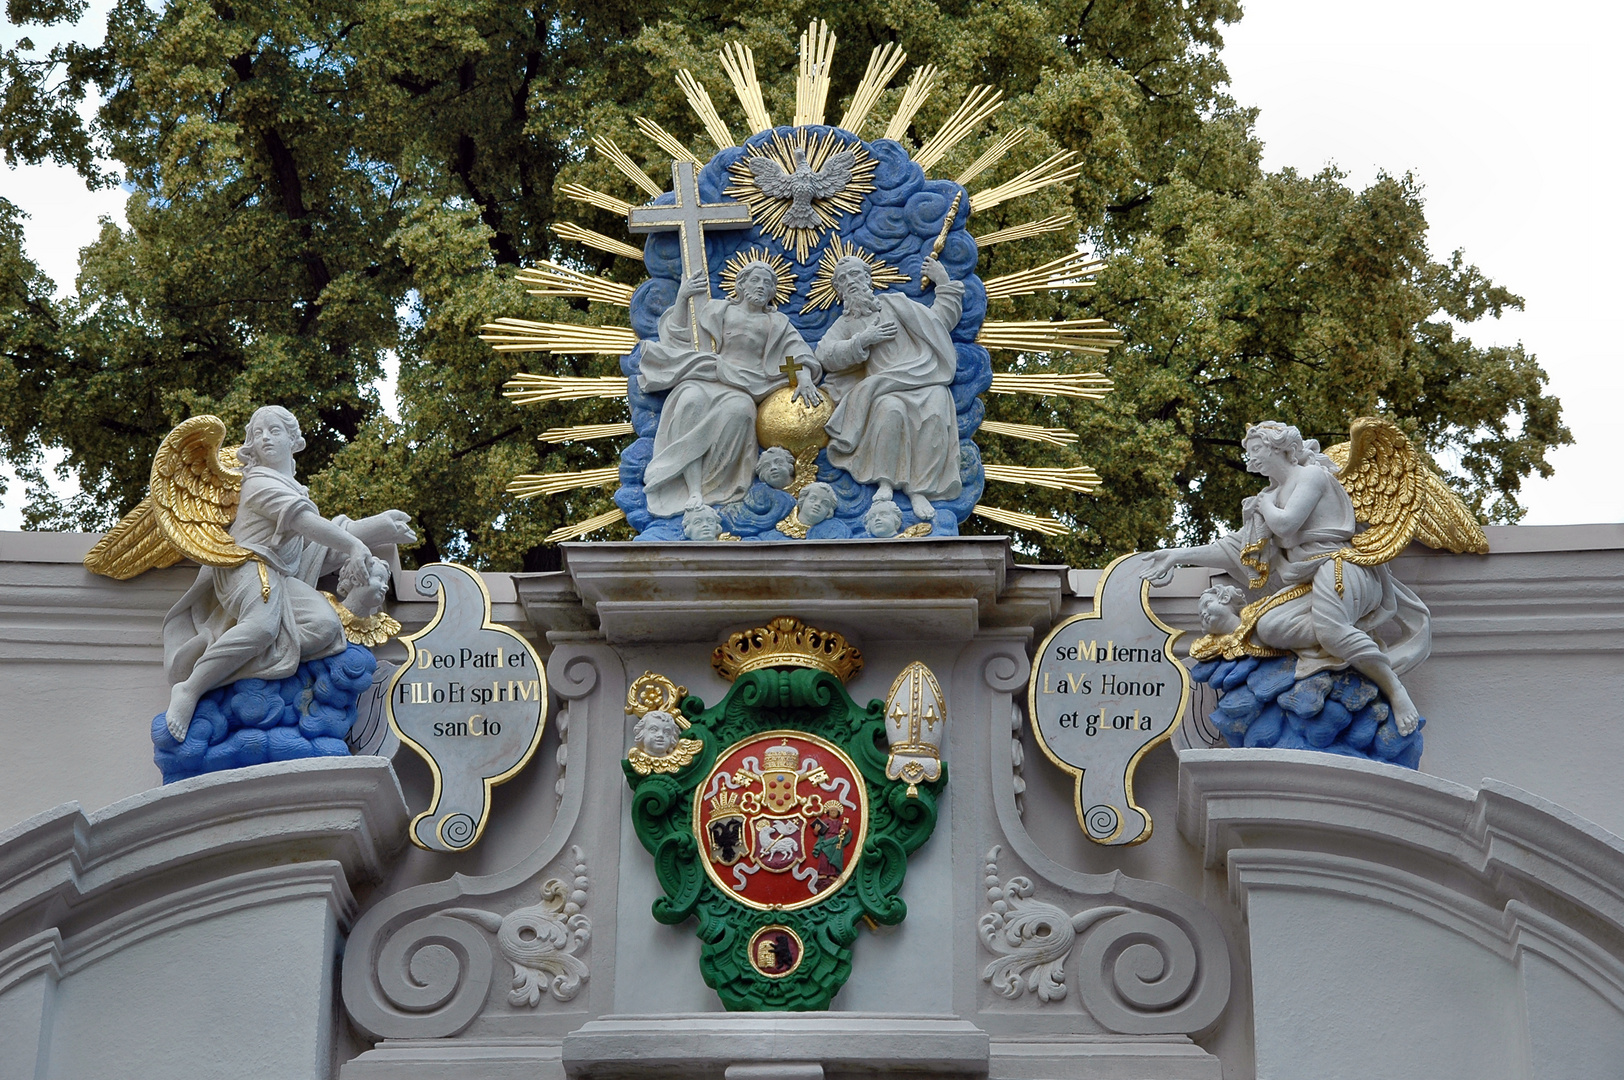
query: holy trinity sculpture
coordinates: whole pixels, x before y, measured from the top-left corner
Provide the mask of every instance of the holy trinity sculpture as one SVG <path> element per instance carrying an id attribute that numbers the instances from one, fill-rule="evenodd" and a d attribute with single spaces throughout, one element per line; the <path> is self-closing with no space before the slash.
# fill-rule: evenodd
<path id="1" fill-rule="evenodd" d="M 914 515 L 928 521 L 937 513 L 930 501 L 954 499 L 960 492 L 958 423 L 950 390 L 958 359 L 950 334 L 961 315 L 965 284 L 951 280 L 945 267 L 933 255 L 923 260 L 922 276 L 935 286 L 934 304 L 926 305 L 895 293 L 875 293 L 869 262 L 849 255 L 836 263 L 832 278 L 844 311 L 821 339 L 816 356 L 831 374 L 825 384 L 837 404 L 826 428 L 829 434 L 828 459 L 860 483 L 877 485 L 874 502 L 890 502 L 894 491 L 908 495 Z"/>
<path id="2" fill-rule="evenodd" d="M 389 572 L 374 550 L 416 540 L 405 513 L 394 509 L 360 520 L 324 518 L 295 476 L 294 456 L 306 446 L 295 417 L 279 405 L 255 410 L 240 448 L 223 448 L 226 426 L 214 416 L 192 417 L 167 435 L 155 456 L 149 495 L 90 551 L 84 563 L 94 572 L 122 579 L 187 558 L 203 564 L 196 581 L 167 614 L 164 625 L 165 670 L 173 686 L 164 724 L 175 745 L 186 741 L 199 700 L 215 689 L 244 680 L 271 682 L 292 676 L 302 664 L 344 654 L 352 641 L 367 640 L 380 614 Z M 341 597 L 330 597 L 315 588 L 318 578 L 338 571 Z"/>
<path id="3" fill-rule="evenodd" d="M 696 275 L 684 279 L 674 302 L 659 319 L 659 340 L 644 345 L 638 382 L 645 394 L 668 390 L 643 481 L 650 514 L 669 516 L 742 499 L 754 479 L 757 464 L 756 405 L 770 393 L 786 383 L 785 359 L 798 366 L 795 396 L 815 405 L 819 398 L 813 383 L 822 372 L 810 347 L 773 302 L 778 285 L 776 272 L 765 262 L 751 262 L 738 272 L 732 298 L 707 299 L 708 281 Z"/>

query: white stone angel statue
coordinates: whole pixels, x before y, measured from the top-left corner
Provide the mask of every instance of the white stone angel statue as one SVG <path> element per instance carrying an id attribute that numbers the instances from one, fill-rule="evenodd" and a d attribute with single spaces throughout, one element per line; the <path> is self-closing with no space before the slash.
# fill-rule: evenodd
<path id="1" fill-rule="evenodd" d="M 1486 538 L 1471 514 L 1391 421 L 1366 416 L 1354 421 L 1350 441 L 1322 453 L 1293 426 L 1271 421 L 1250 426 L 1242 440 L 1247 468 L 1269 479 L 1264 491 L 1243 501 L 1241 529 L 1210 544 L 1154 552 L 1144 575 L 1153 585 L 1167 585 L 1177 564 L 1201 565 L 1225 571 L 1251 600 L 1234 619 L 1212 621 L 1190 651 L 1197 660 L 1295 654 L 1298 680 L 1320 671 L 1351 667 L 1375 683 L 1387 695 L 1399 733 L 1414 732 L 1420 713 L 1397 676 L 1421 663 L 1430 651 L 1430 614 L 1416 593 L 1392 576 L 1387 563 L 1414 541 L 1456 552 L 1487 552 Z"/>
<path id="2" fill-rule="evenodd" d="M 184 739 L 199 699 L 210 690 L 246 678 L 273 680 L 291 676 L 301 663 L 342 653 L 351 638 L 369 640 L 355 625 L 379 619 L 389 573 L 374 550 L 417 540 L 406 513 L 394 509 L 357 521 L 324 518 L 295 476 L 294 455 L 305 447 L 296 418 L 281 406 L 264 406 L 253 413 L 241 448 L 223 448 L 226 426 L 217 416 L 193 416 L 166 436 L 154 460 L 149 494 L 90 551 L 84 564 L 94 572 L 121 579 L 189 558 L 203 564 L 197 580 L 167 614 L 164 625 L 165 669 L 173 687 L 165 723 L 177 742 Z M 320 576 L 341 570 L 342 600 L 331 599 L 315 587 Z"/>

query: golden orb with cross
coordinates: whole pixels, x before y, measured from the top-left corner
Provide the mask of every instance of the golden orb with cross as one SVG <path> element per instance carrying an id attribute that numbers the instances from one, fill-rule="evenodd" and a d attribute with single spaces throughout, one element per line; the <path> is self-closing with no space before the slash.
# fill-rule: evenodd
<path id="1" fill-rule="evenodd" d="M 816 450 L 828 445 L 829 437 L 825 427 L 834 410 L 832 399 L 821 389 L 817 389 L 820 404 L 810 407 L 794 397 L 797 367 L 792 359 L 786 358 L 781 369 L 789 384 L 773 391 L 758 405 L 757 422 L 757 439 L 763 447 L 781 446 L 797 457 L 804 452 Z"/>

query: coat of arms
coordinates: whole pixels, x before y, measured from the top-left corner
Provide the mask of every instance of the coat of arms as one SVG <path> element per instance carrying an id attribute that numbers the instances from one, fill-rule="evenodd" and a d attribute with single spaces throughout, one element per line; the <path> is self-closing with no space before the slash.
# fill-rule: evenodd
<path id="1" fill-rule="evenodd" d="M 771 731 L 740 741 L 719 756 L 694 803 L 695 833 L 702 841 L 709 878 L 745 906 L 766 910 L 791 910 L 811 905 L 846 882 L 865 838 L 867 826 L 866 788 L 850 758 L 833 744 L 800 731 Z"/>
<path id="2" fill-rule="evenodd" d="M 909 665 L 892 688 L 892 701 L 857 705 L 842 684 L 863 668 L 862 656 L 843 637 L 783 616 L 761 627 L 734 635 L 712 655 L 713 667 L 734 686 L 713 708 L 652 671 L 636 681 L 627 709 L 686 717 L 683 741 L 694 749 L 679 762 L 674 753 L 657 759 L 663 768 L 648 767 L 638 745 L 630 748 L 623 768 L 634 791 L 631 820 L 665 894 L 652 905 L 655 919 L 670 924 L 696 919 L 702 976 L 730 1010 L 825 1009 L 851 972 L 851 951 L 861 923 L 896 925 L 907 915 L 901 893 L 908 855 L 929 839 L 946 771 L 923 736 L 913 734 L 926 719 L 937 741 L 945 728 L 945 703 L 924 665 Z M 934 689 L 932 695 L 906 693 L 923 679 Z"/>

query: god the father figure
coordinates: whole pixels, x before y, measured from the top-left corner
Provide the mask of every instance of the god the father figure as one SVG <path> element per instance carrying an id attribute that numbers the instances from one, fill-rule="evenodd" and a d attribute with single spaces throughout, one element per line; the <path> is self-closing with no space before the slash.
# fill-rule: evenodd
<path id="1" fill-rule="evenodd" d="M 813 406 L 820 400 L 814 383 L 821 372 L 817 359 L 787 318 L 773 308 L 778 277 L 770 266 L 757 260 L 740 269 L 731 299 L 700 299 L 694 306 L 699 326 L 698 343 L 689 319 L 690 298 L 705 296 L 709 286 L 703 274 L 684 279 L 673 305 L 660 317 L 658 342 L 644 343 L 638 386 L 647 393 L 669 390 L 659 421 L 652 459 L 646 468 L 644 483 L 650 513 L 659 518 L 743 498 L 753 480 L 757 458 L 756 405 L 785 382 L 783 365 L 787 357 L 799 363 L 795 398 Z"/>
<path id="2" fill-rule="evenodd" d="M 824 384 L 838 404 L 827 424 L 829 460 L 861 482 L 878 484 L 875 502 L 892 501 L 893 489 L 908 495 L 916 518 L 927 521 L 936 515 L 930 500 L 954 499 L 961 493 L 957 416 L 949 387 L 958 363 L 950 332 L 961 316 L 965 284 L 951 280 L 939 260 L 926 258 L 922 272 L 935 286 L 935 303 L 930 307 L 899 294 L 873 292 L 870 268 L 862 258 L 847 255 L 836 263 L 832 277 L 844 311 L 821 340 L 817 358 L 832 375 Z"/>

